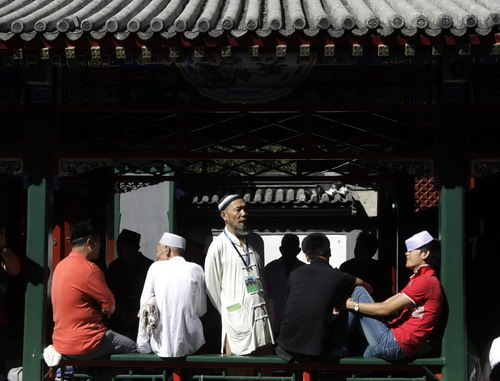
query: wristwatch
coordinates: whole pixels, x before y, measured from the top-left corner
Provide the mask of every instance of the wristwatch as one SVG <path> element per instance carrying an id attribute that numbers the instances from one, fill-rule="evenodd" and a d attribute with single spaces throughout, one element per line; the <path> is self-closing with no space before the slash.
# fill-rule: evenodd
<path id="1" fill-rule="evenodd" d="M 358 312 L 359 310 L 359 303 L 355 303 L 354 308 L 353 307 L 354 311 Z"/>
<path id="2" fill-rule="evenodd" d="M 0 252 L 4 253 L 8 251 L 7 250 L 10 248 L 7 246 L 3 246 L 5 247 L 0 248 Z"/>

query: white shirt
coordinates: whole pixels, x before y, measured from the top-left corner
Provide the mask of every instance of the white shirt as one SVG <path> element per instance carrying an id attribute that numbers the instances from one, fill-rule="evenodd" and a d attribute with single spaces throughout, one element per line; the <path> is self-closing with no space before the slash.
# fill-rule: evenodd
<path id="1" fill-rule="evenodd" d="M 235 355 L 242 355 L 247 354 L 264 345 L 274 343 L 271 326 L 267 312 L 266 301 L 262 290 L 263 278 L 263 251 L 258 249 L 257 238 L 261 240 L 256 234 L 247 236 L 248 245 L 241 245 L 238 239 L 226 229 L 211 244 L 208 250 L 205 262 L 205 272 L 207 291 L 208 296 L 221 315 L 222 323 L 222 332 L 221 353 L 224 348 L 224 339 L 227 338 L 231 351 Z M 258 291 L 247 291 L 245 280 L 249 276 L 256 277 Z M 243 261 L 247 261 L 247 253 L 249 262 L 247 267 Z"/>
<path id="2" fill-rule="evenodd" d="M 177 256 L 169 260 L 158 261 L 152 264 L 148 271 L 140 301 L 141 306 L 154 296 L 158 307 L 159 315 L 159 324 L 150 338 L 145 327 L 140 326 L 137 339 L 137 345 L 139 352 L 144 353 L 154 352 L 161 357 L 182 357 L 194 353 L 205 343 L 202 324 L 200 318 L 207 310 L 203 268 L 195 263 L 187 262 L 183 257 Z"/>
<path id="3" fill-rule="evenodd" d="M 490 350 L 489 354 L 489 358 L 491 369 L 497 365 L 500 361 L 500 337 L 497 337 L 497 338 L 493 340 Z"/>

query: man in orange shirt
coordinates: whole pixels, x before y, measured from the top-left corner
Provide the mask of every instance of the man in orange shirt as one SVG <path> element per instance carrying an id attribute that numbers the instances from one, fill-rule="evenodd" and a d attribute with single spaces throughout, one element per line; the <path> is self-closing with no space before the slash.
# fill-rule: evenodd
<path id="1" fill-rule="evenodd" d="M 0 344 L 0 379 L 3 379 L 5 371 L 5 362 L 9 348 L 9 330 L 11 327 L 9 324 L 8 318 L 7 297 L 6 292 L 8 288 L 8 279 L 3 277 L 7 274 L 10 276 L 17 276 L 21 271 L 21 260 L 13 250 L 8 246 L 5 230 L 1 225 L 0 228 Z"/>
<path id="2" fill-rule="evenodd" d="M 115 300 L 112 293 L 106 284 L 104 274 L 96 264 L 90 261 L 98 259 L 101 246 L 99 236 L 89 220 L 71 226 L 71 253 L 56 266 L 52 282 L 52 294 L 53 316 L 55 324 L 52 338 L 54 347 L 57 352 L 72 358 L 85 359 L 92 359 L 115 353 L 136 352 L 135 342 L 126 337 L 106 328 L 102 321 L 102 315 L 111 315 L 115 309 Z"/>

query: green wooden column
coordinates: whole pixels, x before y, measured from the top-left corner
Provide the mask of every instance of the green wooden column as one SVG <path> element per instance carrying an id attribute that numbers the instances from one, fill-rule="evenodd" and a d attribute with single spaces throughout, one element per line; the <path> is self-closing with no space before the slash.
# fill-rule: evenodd
<path id="1" fill-rule="evenodd" d="M 28 140 L 27 167 L 29 182 L 27 197 L 27 216 L 26 271 L 25 311 L 23 358 L 23 381 L 42 381 L 42 355 L 44 346 L 46 289 L 47 274 L 48 230 L 49 232 L 48 217 L 49 192 L 48 187 L 51 132 L 50 128 L 51 108 L 46 104 L 34 104 L 29 107 L 28 127 L 26 131 Z"/>
<path id="2" fill-rule="evenodd" d="M 449 315 L 444 335 L 442 352 L 447 361 L 443 374 L 445 381 L 465 381 L 467 377 L 466 362 L 467 342 L 465 320 L 464 254 L 464 182 L 466 178 L 465 173 L 465 140 L 466 106 L 452 103 L 443 105 L 441 109 L 442 157 L 442 166 L 441 171 L 442 187 L 440 195 L 440 233 L 442 245 L 442 259 L 441 278 L 449 306 Z"/>

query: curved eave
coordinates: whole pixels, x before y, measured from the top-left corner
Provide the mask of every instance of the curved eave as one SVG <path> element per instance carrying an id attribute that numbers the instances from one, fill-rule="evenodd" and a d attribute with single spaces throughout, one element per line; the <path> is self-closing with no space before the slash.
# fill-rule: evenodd
<path id="1" fill-rule="evenodd" d="M 335 38 L 345 35 L 355 36 L 376 35 L 383 37 L 394 35 L 405 36 L 423 35 L 434 37 L 441 35 L 462 36 L 469 33 L 484 36 L 498 32 L 500 23 L 500 3 L 495 0 L 249 0 L 60 0 L 40 0 L 36 1 L 16 0 L 0 0 L 0 40 L 7 41 L 17 36 L 26 41 L 41 37 L 49 41 L 60 39 L 75 41 L 88 37 L 98 41 L 112 36 L 119 41 L 130 39 L 147 41 L 156 36 L 165 39 L 181 38 L 191 40 L 198 37 L 215 38 L 222 36 L 240 37 L 249 35 L 261 38 L 275 34 L 286 37 L 296 34 L 307 38 L 321 34 Z"/>

